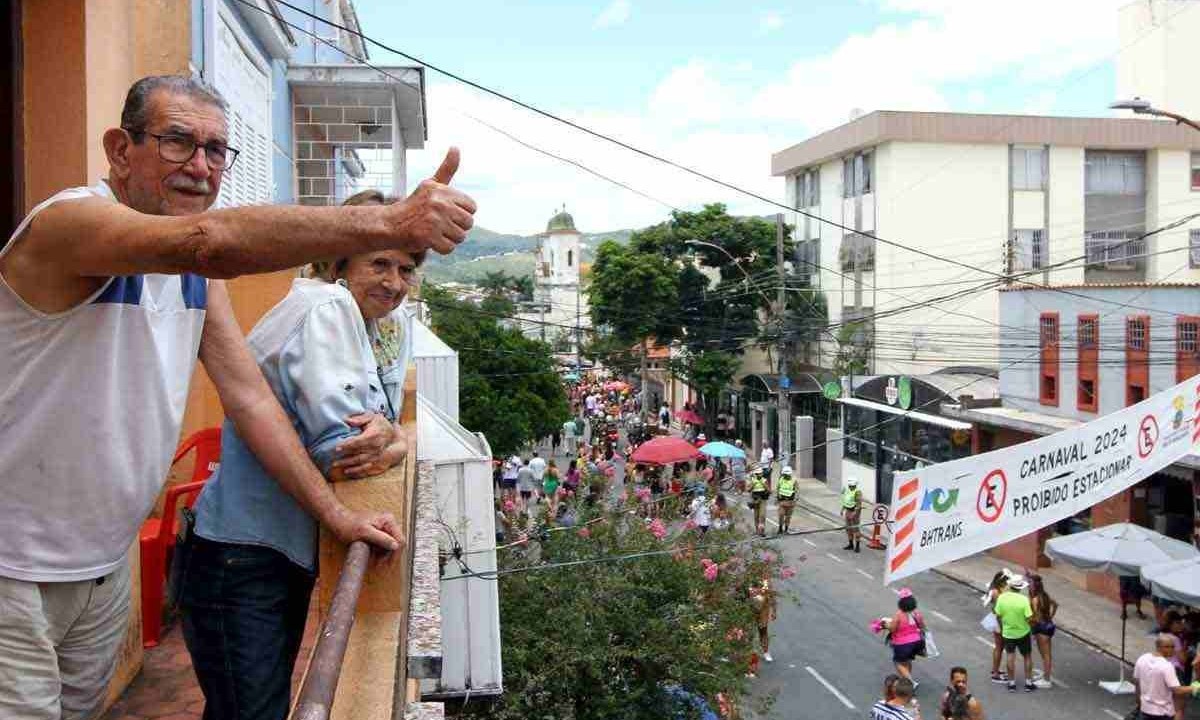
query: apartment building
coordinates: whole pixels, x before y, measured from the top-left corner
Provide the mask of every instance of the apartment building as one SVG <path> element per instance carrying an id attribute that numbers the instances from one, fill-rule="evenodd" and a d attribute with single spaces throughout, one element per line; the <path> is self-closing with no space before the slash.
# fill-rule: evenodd
<path id="1" fill-rule="evenodd" d="M 1149 232 L 1200 211 L 1200 132 L 1163 122 L 1137 118 L 1080 118 L 877 111 L 773 155 L 772 172 L 787 179 L 787 203 L 804 212 L 791 214 L 799 247 L 795 266 L 827 295 L 831 324 L 861 322 L 858 340 L 870 345 L 870 374 L 926 374 L 954 364 L 998 367 L 998 289 L 1024 280 L 1041 284 L 1084 284 L 1200 280 L 1200 221 L 1144 237 Z M 829 366 L 838 341 L 832 331 L 821 344 L 822 365 Z"/>

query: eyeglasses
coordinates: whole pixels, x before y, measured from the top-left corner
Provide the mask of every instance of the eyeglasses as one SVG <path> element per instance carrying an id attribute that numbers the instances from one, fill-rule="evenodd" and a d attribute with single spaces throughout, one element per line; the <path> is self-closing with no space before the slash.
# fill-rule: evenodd
<path id="1" fill-rule="evenodd" d="M 198 148 L 204 148 L 206 162 L 211 169 L 225 171 L 231 169 L 239 154 L 238 150 L 219 142 L 199 143 L 190 136 L 178 134 L 157 134 L 142 130 L 123 128 L 132 136 L 149 136 L 156 139 L 160 158 L 168 162 L 184 164 L 190 162 Z"/>

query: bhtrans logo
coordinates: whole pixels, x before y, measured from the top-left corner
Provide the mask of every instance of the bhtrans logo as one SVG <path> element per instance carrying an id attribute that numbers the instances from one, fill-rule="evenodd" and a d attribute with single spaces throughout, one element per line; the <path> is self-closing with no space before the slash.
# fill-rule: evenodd
<path id="1" fill-rule="evenodd" d="M 932 511 L 941 514 L 948 512 L 954 508 L 957 504 L 960 490 L 956 488 L 948 491 L 942 488 L 930 488 L 925 491 L 920 508 L 922 512 L 927 512 Z"/>

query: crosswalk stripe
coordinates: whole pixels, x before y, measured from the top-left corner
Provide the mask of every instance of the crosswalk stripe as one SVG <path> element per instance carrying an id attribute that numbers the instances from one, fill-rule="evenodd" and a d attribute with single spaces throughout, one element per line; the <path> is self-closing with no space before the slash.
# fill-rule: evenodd
<path id="1" fill-rule="evenodd" d="M 839 563 L 843 563 L 844 561 L 842 559 L 831 553 L 826 553 L 827 557 Z"/>
<path id="2" fill-rule="evenodd" d="M 843 704 L 847 709 L 856 710 L 856 706 L 834 686 L 817 672 L 812 666 L 806 666 L 806 670 L 821 684 Z"/>
<path id="3" fill-rule="evenodd" d="M 952 623 L 953 621 L 951 618 L 935 610 L 930 609 L 929 612 L 940 619 L 948 623 Z"/>

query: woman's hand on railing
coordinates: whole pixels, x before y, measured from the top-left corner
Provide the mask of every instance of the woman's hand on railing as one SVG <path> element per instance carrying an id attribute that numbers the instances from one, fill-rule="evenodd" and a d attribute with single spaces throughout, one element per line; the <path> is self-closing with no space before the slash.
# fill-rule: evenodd
<path id="1" fill-rule="evenodd" d="M 397 449 L 393 447 L 400 435 L 397 431 L 396 426 L 381 414 L 369 413 L 347 417 L 346 423 L 361 430 L 360 434 L 343 441 L 334 449 L 339 458 L 332 463 L 331 468 L 335 477 L 339 474 L 347 478 L 361 478 L 379 474 L 391 467 L 403 457 L 402 451 L 397 459 Z"/>

